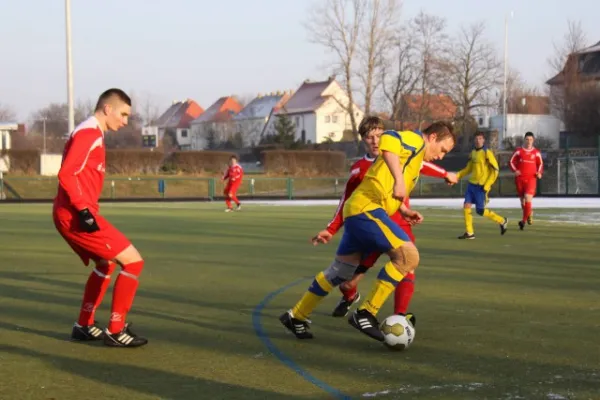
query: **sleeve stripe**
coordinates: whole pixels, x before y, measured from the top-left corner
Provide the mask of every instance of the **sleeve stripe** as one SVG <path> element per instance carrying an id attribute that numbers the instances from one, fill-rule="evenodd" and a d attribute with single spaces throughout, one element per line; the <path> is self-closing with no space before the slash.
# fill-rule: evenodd
<path id="1" fill-rule="evenodd" d="M 85 166 L 92 151 L 97 147 L 101 147 L 103 141 L 102 137 L 98 137 L 94 142 L 88 151 L 88 152 L 81 166 L 78 171 L 75 172 L 74 175 L 77 175 L 82 172 Z"/>
<path id="2" fill-rule="evenodd" d="M 444 173 L 447 171 L 433 163 L 428 162 L 424 162 L 424 164 L 428 166 L 429 168 L 434 170 L 440 173 Z"/>

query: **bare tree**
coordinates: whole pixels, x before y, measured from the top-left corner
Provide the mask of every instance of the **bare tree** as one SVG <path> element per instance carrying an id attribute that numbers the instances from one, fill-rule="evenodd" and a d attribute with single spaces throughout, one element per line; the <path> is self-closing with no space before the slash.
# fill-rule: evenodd
<path id="1" fill-rule="evenodd" d="M 323 0 L 311 7 L 308 19 L 305 25 L 311 41 L 321 45 L 333 53 L 335 57 L 334 66 L 334 73 L 342 78 L 341 84 L 344 89 L 348 99 L 347 104 L 339 104 L 349 115 L 353 131 L 356 137 L 358 131 L 356 118 L 354 110 L 355 99 L 353 81 L 352 79 L 355 73 L 355 65 L 362 25 L 366 14 L 366 2 L 362 0 Z"/>
<path id="2" fill-rule="evenodd" d="M 428 113 L 430 94 L 439 86 L 440 76 L 439 70 L 440 60 L 446 47 L 448 37 L 446 33 L 446 19 L 433 15 L 427 14 L 422 10 L 409 24 L 410 30 L 414 32 L 414 42 L 419 58 L 419 80 L 417 86 L 417 90 L 421 97 L 416 119 L 420 129 L 424 116 Z"/>
<path id="3" fill-rule="evenodd" d="M 394 44 L 397 25 L 401 5 L 399 0 L 371 0 L 366 3 L 366 10 L 364 24 L 361 30 L 363 33 L 359 42 L 359 52 L 360 68 L 358 72 L 358 76 L 362 84 L 362 88 L 364 92 L 364 110 L 368 116 L 371 112 L 372 104 L 374 95 L 381 83 L 381 71 L 385 64 L 385 59 L 386 53 Z"/>
<path id="4" fill-rule="evenodd" d="M 10 106 L 0 103 L 0 121 L 7 122 L 14 122 L 16 119 L 16 114 L 12 108 Z"/>
<path id="5" fill-rule="evenodd" d="M 141 123 L 146 126 L 151 125 L 161 116 L 161 112 L 159 107 L 154 97 L 149 93 L 145 92 L 138 96 L 137 94 L 133 93 L 131 94 L 132 100 L 132 114 L 137 115 Z"/>
<path id="6" fill-rule="evenodd" d="M 523 99 L 529 96 L 541 96 L 541 91 L 537 87 L 528 85 L 522 78 L 520 72 L 512 68 L 509 68 L 507 78 L 507 95 L 506 99 L 507 103 L 507 113 L 527 113 L 528 108 L 527 104 L 523 104 Z M 497 111 L 500 115 L 503 111 L 502 103 L 503 98 L 501 91 L 497 99 Z"/>
<path id="7" fill-rule="evenodd" d="M 554 55 L 548 59 L 549 66 L 554 74 L 556 74 L 562 71 L 569 55 L 586 47 L 587 42 L 587 38 L 582 26 L 581 21 L 567 20 L 568 27 L 567 32 L 564 34 L 562 43 L 553 43 L 554 51 Z"/>
<path id="8" fill-rule="evenodd" d="M 390 52 L 381 69 L 382 92 L 389 106 L 391 120 L 401 120 L 402 130 L 407 114 L 406 102 L 403 101 L 403 97 L 414 92 L 421 79 L 419 65 L 419 55 L 416 48 L 414 37 L 411 30 L 401 30 L 396 36 Z"/>
<path id="9" fill-rule="evenodd" d="M 485 37 L 485 25 L 481 22 L 462 28 L 449 47 L 442 67 L 445 77 L 443 88 L 459 108 L 463 138 L 473 133 L 470 129 L 471 112 L 475 109 L 493 107 L 494 103 L 489 95 L 495 91 L 501 81 L 502 74 L 501 65 L 495 48 Z M 469 144 L 468 140 L 463 139 L 463 150 L 467 148 Z"/>

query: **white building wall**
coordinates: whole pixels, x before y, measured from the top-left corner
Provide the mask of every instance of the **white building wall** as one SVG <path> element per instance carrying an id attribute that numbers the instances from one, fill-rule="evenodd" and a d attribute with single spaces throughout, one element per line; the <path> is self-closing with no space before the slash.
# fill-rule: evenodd
<path id="1" fill-rule="evenodd" d="M 507 114 L 507 128 L 506 137 L 523 137 L 526 132 L 531 131 L 537 136 L 546 138 L 550 140 L 558 147 L 560 131 L 564 130 L 564 124 L 559 119 L 552 115 L 511 114 Z M 499 131 L 499 144 L 501 145 L 504 138 L 503 115 L 498 115 L 490 118 L 490 128 Z"/>

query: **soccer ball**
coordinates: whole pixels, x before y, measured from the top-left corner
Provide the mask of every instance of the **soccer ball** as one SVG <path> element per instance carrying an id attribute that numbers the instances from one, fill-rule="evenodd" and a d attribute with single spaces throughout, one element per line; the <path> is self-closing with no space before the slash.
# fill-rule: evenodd
<path id="1" fill-rule="evenodd" d="M 380 329 L 384 335 L 384 344 L 389 348 L 396 351 L 402 351 L 408 348 L 414 340 L 416 332 L 414 326 L 407 320 L 405 316 L 397 315 L 393 315 L 386 318 L 380 325 Z"/>

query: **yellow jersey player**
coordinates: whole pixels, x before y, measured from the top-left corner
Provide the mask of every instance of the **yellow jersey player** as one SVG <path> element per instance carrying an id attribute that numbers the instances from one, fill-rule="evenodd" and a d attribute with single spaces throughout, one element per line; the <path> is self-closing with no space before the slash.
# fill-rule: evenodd
<path id="1" fill-rule="evenodd" d="M 462 239 L 475 239 L 471 207 L 475 204 L 477 214 L 486 217 L 499 224 L 501 235 L 503 235 L 507 232 L 508 219 L 497 214 L 486 208 L 488 201 L 488 194 L 493 184 L 496 180 L 499 174 L 499 167 L 496 159 L 492 151 L 485 146 L 485 138 L 482 132 L 478 132 L 474 138 L 474 148 L 471 152 L 467 166 L 457 174 L 459 179 L 470 175 L 469 182 L 465 194 L 464 207 L 465 233 L 457 238 Z"/>
<path id="2" fill-rule="evenodd" d="M 350 324 L 369 336 L 380 341 L 384 339 L 376 318 L 377 312 L 401 280 L 418 266 L 419 260 L 418 250 L 403 230 L 389 216 L 398 211 L 414 225 L 424 220 L 421 214 L 403 205 L 403 199 L 409 196 L 418 179 L 422 162 L 442 159 L 454 146 L 455 138 L 451 124 L 436 122 L 423 132 L 401 131 L 385 131 L 381 137 L 379 145 L 380 154 L 366 174 L 363 180 L 344 205 L 344 233 L 333 262 L 326 270 L 317 274 L 308 290 L 293 308 L 280 316 L 280 322 L 300 339 L 308 339 L 314 337 L 309 331 L 309 317 L 313 310 L 336 286 L 352 278 L 363 256 L 376 251 L 388 254 L 390 260 L 380 271 L 371 294 L 349 318 Z"/>

